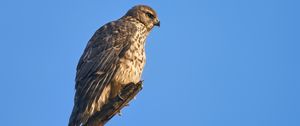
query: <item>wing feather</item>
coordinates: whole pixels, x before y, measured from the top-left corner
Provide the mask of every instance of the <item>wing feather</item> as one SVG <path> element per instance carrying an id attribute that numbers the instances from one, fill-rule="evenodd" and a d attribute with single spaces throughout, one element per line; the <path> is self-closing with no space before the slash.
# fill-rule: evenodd
<path id="1" fill-rule="evenodd" d="M 136 30 L 133 24 L 116 21 L 107 24 L 99 29 L 95 33 L 88 43 L 86 49 L 81 57 L 77 66 L 76 81 L 75 89 L 76 89 L 74 106 L 69 125 L 79 125 L 84 122 L 88 118 L 82 116 L 90 115 L 94 113 L 89 113 L 89 110 L 92 106 L 93 102 L 99 99 L 102 92 L 106 86 L 110 84 L 114 75 L 118 68 L 119 60 L 128 49 L 130 45 L 132 40 L 130 40 L 131 37 Z"/>

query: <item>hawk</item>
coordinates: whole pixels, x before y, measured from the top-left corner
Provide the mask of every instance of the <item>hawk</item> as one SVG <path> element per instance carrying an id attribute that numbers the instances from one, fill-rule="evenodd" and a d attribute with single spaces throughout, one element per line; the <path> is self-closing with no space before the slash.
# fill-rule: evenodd
<path id="1" fill-rule="evenodd" d="M 155 11 L 151 7 L 144 5 L 138 5 L 131 8 L 124 16 L 117 20 L 106 24 L 97 30 L 89 41 L 79 61 L 77 66 L 76 79 L 74 105 L 72 113 L 69 120 L 69 126 L 79 126 L 85 124 L 87 121 L 95 112 L 100 111 L 102 106 L 107 103 L 109 99 L 113 98 L 119 95 L 121 87 L 130 83 L 137 83 L 140 81 L 142 72 L 145 64 L 145 40 L 151 30 L 154 26 L 160 26 L 160 22 Z"/>

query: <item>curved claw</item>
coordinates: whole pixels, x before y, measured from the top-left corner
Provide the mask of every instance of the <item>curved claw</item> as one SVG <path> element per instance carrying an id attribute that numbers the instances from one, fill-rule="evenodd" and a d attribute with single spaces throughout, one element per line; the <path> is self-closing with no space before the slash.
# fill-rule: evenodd
<path id="1" fill-rule="evenodd" d="M 122 100 L 123 102 L 124 100 L 124 98 L 119 94 L 118 93 L 118 98 Z"/>

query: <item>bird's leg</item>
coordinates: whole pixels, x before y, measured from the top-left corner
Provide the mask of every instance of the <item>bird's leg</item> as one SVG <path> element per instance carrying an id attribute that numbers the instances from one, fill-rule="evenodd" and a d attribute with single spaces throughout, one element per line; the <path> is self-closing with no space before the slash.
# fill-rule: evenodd
<path id="1" fill-rule="evenodd" d="M 116 96 L 123 101 L 124 101 L 124 99 L 120 94 L 120 93 Z M 120 109 L 118 112 L 119 117 L 120 116 L 122 116 L 122 113 Z"/>

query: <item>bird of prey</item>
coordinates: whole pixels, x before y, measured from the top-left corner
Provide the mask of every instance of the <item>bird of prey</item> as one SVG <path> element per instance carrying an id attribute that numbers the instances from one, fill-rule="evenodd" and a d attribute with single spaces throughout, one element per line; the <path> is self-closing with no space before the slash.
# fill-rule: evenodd
<path id="1" fill-rule="evenodd" d="M 72 113 L 69 120 L 69 126 L 77 126 L 84 125 L 87 121 L 95 112 L 100 111 L 102 106 L 107 103 L 109 99 L 119 96 L 120 90 L 122 86 L 132 83 L 137 83 L 140 81 L 145 62 L 145 40 L 151 30 L 155 26 L 160 26 L 160 22 L 155 11 L 151 7 L 144 5 L 138 5 L 131 8 L 124 16 L 117 20 L 106 24 L 97 30 L 89 41 L 81 57 L 77 66 L 76 79 L 74 105 Z"/>

